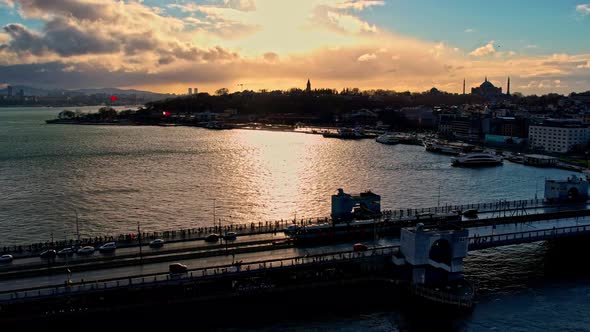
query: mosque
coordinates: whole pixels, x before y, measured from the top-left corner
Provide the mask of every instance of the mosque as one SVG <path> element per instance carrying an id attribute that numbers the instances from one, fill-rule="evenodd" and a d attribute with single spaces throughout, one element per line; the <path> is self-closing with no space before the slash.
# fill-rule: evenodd
<path id="1" fill-rule="evenodd" d="M 471 88 L 471 94 L 481 96 L 487 98 L 498 98 L 504 96 L 502 92 L 502 87 L 496 87 L 485 77 L 484 82 L 478 87 Z M 506 96 L 510 96 L 510 77 L 508 77 L 507 85 L 507 89 Z M 464 92 L 465 94 L 465 89 Z"/>

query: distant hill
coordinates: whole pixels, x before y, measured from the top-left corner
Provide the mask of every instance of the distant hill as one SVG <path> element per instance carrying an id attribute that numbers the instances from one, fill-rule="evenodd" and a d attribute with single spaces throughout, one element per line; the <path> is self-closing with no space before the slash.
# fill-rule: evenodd
<path id="1" fill-rule="evenodd" d="M 112 95 L 117 95 L 121 96 L 126 95 L 137 95 L 138 97 L 142 97 L 149 100 L 153 100 L 166 98 L 175 96 L 172 94 L 164 94 L 147 91 L 132 89 L 106 88 L 78 89 L 73 90 L 59 89 L 49 89 L 18 85 L 11 86 L 13 95 L 17 95 L 22 88 L 25 96 L 64 96 L 87 95 L 103 94 Z M 7 95 L 7 88 L 5 87 L 0 89 L 0 95 Z"/>

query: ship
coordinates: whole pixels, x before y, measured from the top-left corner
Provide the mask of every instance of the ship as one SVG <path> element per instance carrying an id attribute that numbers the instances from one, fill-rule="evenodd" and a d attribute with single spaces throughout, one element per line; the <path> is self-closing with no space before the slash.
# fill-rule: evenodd
<path id="1" fill-rule="evenodd" d="M 340 128 L 335 132 L 324 132 L 322 135 L 327 138 L 353 139 L 375 138 L 377 135 L 365 133 L 361 128 L 350 129 L 352 128 Z"/>
<path id="2" fill-rule="evenodd" d="M 470 144 L 462 143 L 443 142 L 434 140 L 435 141 L 425 141 L 424 144 L 426 151 L 444 154 L 453 155 L 457 156 L 463 153 L 476 152 L 482 151 L 474 146 Z"/>
<path id="3" fill-rule="evenodd" d="M 453 166 L 465 166 L 469 167 L 482 166 L 494 166 L 501 165 L 504 159 L 500 156 L 495 155 L 488 153 L 478 152 L 476 153 L 461 154 L 457 157 L 451 158 Z"/>
<path id="4" fill-rule="evenodd" d="M 398 144 L 399 142 L 399 140 L 393 135 L 387 134 L 383 134 L 376 138 L 376 142 L 384 144 L 391 145 Z"/>

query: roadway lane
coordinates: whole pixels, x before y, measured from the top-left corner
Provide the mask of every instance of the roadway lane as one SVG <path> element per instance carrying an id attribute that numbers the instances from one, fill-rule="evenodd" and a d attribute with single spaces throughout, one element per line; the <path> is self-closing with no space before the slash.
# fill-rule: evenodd
<path id="1" fill-rule="evenodd" d="M 236 254 L 234 259 L 231 255 L 173 261 L 187 265 L 189 269 L 230 264 L 234 261 L 242 261 L 246 262 L 253 261 L 285 258 L 290 257 L 310 255 L 351 250 L 355 242 L 303 248 L 293 247 L 289 248 L 248 253 Z M 77 282 L 83 280 L 88 281 L 112 278 L 124 278 L 129 276 L 133 276 L 149 274 L 167 273 L 170 262 L 155 263 L 81 272 L 76 272 L 74 268 L 72 270 L 72 281 Z M 0 291 L 5 291 L 44 286 L 63 285 L 67 277 L 64 266 L 64 273 L 56 275 L 3 280 L 0 284 Z M 370 246 L 390 246 L 399 244 L 399 239 L 388 239 L 384 238 L 376 241 L 365 241 L 364 243 Z"/>
<path id="2" fill-rule="evenodd" d="M 469 231 L 469 237 L 473 237 L 476 235 L 480 236 L 497 235 L 520 232 L 551 230 L 554 228 L 581 226 L 590 226 L 590 216 L 586 216 L 582 217 L 576 217 L 558 220 L 548 220 L 514 224 L 505 224 L 493 226 L 485 226 L 471 227 L 467 228 Z"/>
<path id="3" fill-rule="evenodd" d="M 169 250 L 179 250 L 184 249 L 188 250 L 201 249 L 205 250 L 210 247 L 226 243 L 220 240 L 214 243 L 207 242 L 203 240 L 186 241 L 165 243 L 162 248 L 151 248 L 146 245 L 142 246 L 143 253 L 164 253 Z M 228 242 L 236 244 L 247 242 L 263 240 L 277 240 L 287 238 L 283 232 L 278 232 L 275 234 L 271 233 L 265 234 L 246 235 L 238 236 L 236 240 Z M 12 263 L 0 265 L 0 272 L 7 270 L 12 266 L 37 264 L 47 261 L 37 256 L 22 258 L 15 257 Z M 115 257 L 120 256 L 135 255 L 139 255 L 139 246 L 119 248 L 113 253 L 108 255 L 109 257 L 113 256 Z M 75 255 L 67 258 L 68 262 L 80 262 L 89 261 L 89 259 L 104 255 L 96 251 L 94 254 L 81 256 Z M 67 257 L 56 257 L 56 262 L 66 262 Z"/>

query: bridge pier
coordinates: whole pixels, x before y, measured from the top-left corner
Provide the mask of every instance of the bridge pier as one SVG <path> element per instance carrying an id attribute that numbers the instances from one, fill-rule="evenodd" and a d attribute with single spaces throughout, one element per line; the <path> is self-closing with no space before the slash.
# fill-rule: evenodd
<path id="1" fill-rule="evenodd" d="M 468 230 L 459 228 L 449 229 L 434 228 L 430 229 L 425 228 L 423 224 L 419 224 L 414 228 L 405 228 L 401 230 L 400 247 L 400 252 L 393 256 L 393 263 L 397 265 L 406 266 L 410 274 L 411 289 L 413 294 L 419 298 L 436 303 L 471 308 L 473 304 L 474 292 L 473 287 L 463 277 L 464 266 L 463 259 L 467 256 L 468 248 Z"/>

